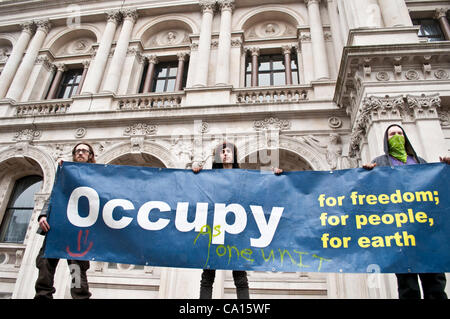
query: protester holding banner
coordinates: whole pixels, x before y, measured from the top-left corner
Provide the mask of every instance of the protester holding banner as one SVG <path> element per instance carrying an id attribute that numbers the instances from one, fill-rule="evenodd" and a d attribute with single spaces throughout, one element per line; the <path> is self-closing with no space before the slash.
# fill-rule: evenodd
<path id="1" fill-rule="evenodd" d="M 35 288 L 36 292 L 35 299 L 46 298 L 51 300 L 56 290 L 53 286 L 55 273 L 59 260 L 55 258 L 43 258 L 46 241 L 45 239 L 36 259 L 36 266 L 39 270 L 38 278 L 35 284 Z M 88 299 L 91 295 L 88 284 L 86 272 L 90 266 L 89 261 L 79 260 L 71 260 L 67 260 L 74 281 L 71 286 L 71 295 L 73 299 Z M 87 163 L 95 163 L 95 155 L 92 146 L 83 142 L 77 144 L 72 151 L 72 159 L 74 162 Z M 47 200 L 41 213 L 38 218 L 39 226 L 38 233 L 44 235 L 51 229 L 47 220 L 48 202 Z"/>
<path id="2" fill-rule="evenodd" d="M 385 154 L 377 157 L 370 163 L 363 165 L 363 168 L 370 170 L 377 166 L 395 166 L 419 164 L 423 164 L 427 162 L 417 155 L 402 127 L 396 124 L 392 124 L 386 129 L 384 137 L 384 148 Z M 423 293 L 425 299 L 448 299 L 445 292 L 446 278 L 444 273 L 421 273 L 419 274 L 409 273 L 396 274 L 398 286 L 399 299 L 421 299 L 420 290 L 418 282 L 418 277 L 420 277 Z M 450 157 L 440 157 L 440 161 L 450 164 Z"/>
<path id="3" fill-rule="evenodd" d="M 228 169 L 239 168 L 237 157 L 237 148 L 234 144 L 227 142 L 223 142 L 214 148 L 214 157 L 212 167 L 214 169 Z M 236 288 L 237 299 L 250 299 L 247 275 L 246 271 L 232 270 L 233 277 Z M 202 277 L 200 285 L 200 299 L 212 299 L 212 288 L 215 278 L 215 269 L 204 269 L 201 277 Z M 275 167 L 274 173 L 278 175 L 282 173 L 281 169 Z M 194 167 L 193 169 L 194 173 L 198 173 L 203 168 L 199 167 Z"/>

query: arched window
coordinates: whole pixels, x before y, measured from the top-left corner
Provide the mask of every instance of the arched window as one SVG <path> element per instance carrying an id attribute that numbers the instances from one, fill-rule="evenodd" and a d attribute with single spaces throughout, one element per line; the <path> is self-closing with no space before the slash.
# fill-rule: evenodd
<path id="1" fill-rule="evenodd" d="M 13 191 L 0 226 L 0 242 L 17 243 L 23 243 L 34 207 L 34 196 L 36 192 L 40 190 L 42 183 L 42 177 L 36 175 L 24 177 L 16 181 Z"/>

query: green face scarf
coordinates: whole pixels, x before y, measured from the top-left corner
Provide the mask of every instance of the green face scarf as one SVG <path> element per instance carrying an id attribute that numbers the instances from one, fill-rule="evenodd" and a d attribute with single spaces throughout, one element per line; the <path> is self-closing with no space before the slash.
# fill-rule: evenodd
<path id="1" fill-rule="evenodd" d="M 406 163 L 407 159 L 407 154 L 405 148 L 405 140 L 404 136 L 399 135 L 395 135 L 388 140 L 389 146 L 389 154 L 404 163 Z"/>

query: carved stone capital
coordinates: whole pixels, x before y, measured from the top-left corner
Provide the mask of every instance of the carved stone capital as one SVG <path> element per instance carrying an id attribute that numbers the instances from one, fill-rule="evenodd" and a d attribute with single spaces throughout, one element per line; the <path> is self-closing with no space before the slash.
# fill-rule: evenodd
<path id="1" fill-rule="evenodd" d="M 120 22 L 122 17 L 120 11 L 118 10 L 111 10 L 106 12 L 107 16 L 107 20 L 108 22 L 112 22 L 119 23 Z"/>
<path id="2" fill-rule="evenodd" d="M 121 12 L 124 20 L 130 20 L 134 23 L 138 18 L 138 14 L 136 9 L 124 9 L 126 10 L 122 10 Z"/>
<path id="3" fill-rule="evenodd" d="M 441 105 L 441 99 L 438 93 L 435 94 L 431 95 L 429 95 L 421 94 L 420 96 L 407 94 L 406 97 L 407 104 L 410 109 L 426 109 L 439 108 Z"/>
<path id="4" fill-rule="evenodd" d="M 448 10 L 444 8 L 437 8 L 434 14 L 434 18 L 439 20 L 439 19 L 444 17 L 445 19 L 446 15 L 446 14 Z"/>
<path id="5" fill-rule="evenodd" d="M 40 30 L 46 33 L 46 35 L 49 31 L 51 27 L 51 23 L 50 23 L 49 19 L 41 19 L 43 20 L 39 20 L 35 21 L 36 26 L 38 31 Z"/>
<path id="6" fill-rule="evenodd" d="M 21 27 L 23 32 L 27 32 L 31 34 L 35 31 L 35 25 L 32 21 L 28 21 L 21 24 Z"/>
<path id="7" fill-rule="evenodd" d="M 213 13 L 216 8 L 216 1 L 210 0 L 200 0 L 199 3 L 199 5 L 201 9 L 202 13 L 208 12 Z"/>
<path id="8" fill-rule="evenodd" d="M 158 64 L 159 62 L 159 60 L 157 56 L 155 55 L 145 55 L 145 57 L 148 61 L 149 63 L 154 64 Z"/>
<path id="9" fill-rule="evenodd" d="M 218 0 L 218 2 L 217 3 L 221 11 L 225 10 L 232 11 L 234 9 L 235 1 L 233 0 Z"/>
<path id="10" fill-rule="evenodd" d="M 320 4 L 320 0 L 304 0 L 305 3 L 307 7 L 311 5 L 311 4 L 315 4 L 319 5 Z"/>

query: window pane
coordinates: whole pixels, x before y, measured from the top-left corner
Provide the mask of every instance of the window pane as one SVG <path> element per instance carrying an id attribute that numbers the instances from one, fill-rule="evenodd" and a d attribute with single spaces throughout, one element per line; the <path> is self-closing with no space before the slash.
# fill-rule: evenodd
<path id="1" fill-rule="evenodd" d="M 67 86 L 65 89 L 64 93 L 62 97 L 63 98 L 70 98 L 71 94 L 71 86 Z"/>
<path id="2" fill-rule="evenodd" d="M 273 70 L 283 70 L 285 69 L 284 64 L 282 61 L 273 61 Z"/>
<path id="3" fill-rule="evenodd" d="M 293 71 L 292 74 L 292 84 L 295 85 L 299 84 L 298 76 L 298 72 L 297 71 Z"/>
<path id="4" fill-rule="evenodd" d="M 251 74 L 246 74 L 246 83 L 245 81 L 246 87 L 251 87 Z"/>
<path id="5" fill-rule="evenodd" d="M 258 75 L 259 86 L 270 86 L 270 74 L 266 73 L 263 73 Z"/>
<path id="6" fill-rule="evenodd" d="M 293 58 L 291 61 L 291 70 L 297 70 L 297 64 L 295 60 Z"/>
<path id="7" fill-rule="evenodd" d="M 179 68 L 175 67 L 172 67 L 173 68 L 170 68 L 169 75 L 170 77 L 174 76 L 172 77 L 176 77 L 177 73 L 177 69 Z"/>
<path id="8" fill-rule="evenodd" d="M 157 79 L 155 88 L 154 92 L 164 92 L 165 80 L 158 80 Z"/>
<path id="9" fill-rule="evenodd" d="M 165 77 L 166 77 L 167 73 L 167 68 L 164 68 L 160 69 L 157 75 L 158 78 Z"/>
<path id="10" fill-rule="evenodd" d="M 246 72 L 251 72 L 252 70 L 252 65 L 251 61 L 249 62 L 247 62 L 246 68 Z"/>
<path id="11" fill-rule="evenodd" d="M 259 69 L 257 70 L 262 71 L 266 71 L 270 70 L 270 62 L 261 62 L 259 66 Z"/>
<path id="12" fill-rule="evenodd" d="M 281 85 L 285 85 L 286 84 L 285 77 L 285 73 L 283 72 L 279 72 L 277 73 L 273 73 L 273 85 L 277 86 Z"/>
<path id="13" fill-rule="evenodd" d="M 175 89 L 175 79 L 169 79 L 167 83 L 167 87 L 166 92 L 173 92 Z"/>
<path id="14" fill-rule="evenodd" d="M 27 179 L 18 181 L 15 187 L 14 196 L 11 201 L 9 207 L 12 208 L 34 208 L 34 194 L 40 189 L 42 182 L 41 183 L 42 178 L 38 176 L 36 177 L 28 177 Z"/>
<path id="15" fill-rule="evenodd" d="M 423 34 L 426 36 L 434 35 L 437 34 L 436 27 L 433 25 L 424 25 L 422 26 Z"/>
<path id="16" fill-rule="evenodd" d="M 32 213 L 33 209 L 19 210 L 9 209 L 5 212 L 9 217 L 5 226 L 4 234 L 2 234 L 2 242 L 17 243 L 22 243 L 25 237 L 27 229 Z"/>

